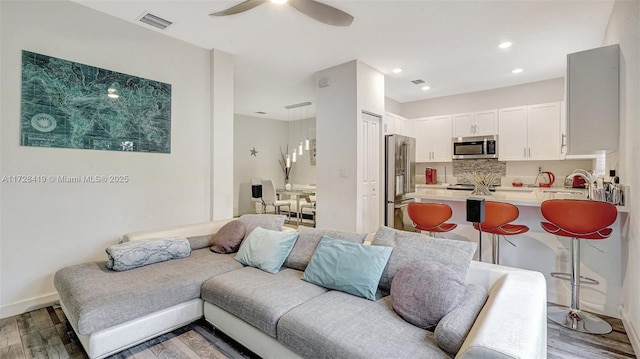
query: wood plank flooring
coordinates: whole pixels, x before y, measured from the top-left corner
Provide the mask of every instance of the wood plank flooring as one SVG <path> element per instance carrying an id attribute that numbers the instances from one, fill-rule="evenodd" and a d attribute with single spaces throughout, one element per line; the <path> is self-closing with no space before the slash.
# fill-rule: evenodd
<path id="1" fill-rule="evenodd" d="M 52 306 L 5 319 L 0 319 L 0 359 L 84 359 L 88 358 L 59 306 Z M 205 320 L 201 320 L 111 356 L 109 359 L 186 359 L 195 358 L 218 359 L 258 359 L 258 357 L 222 333 L 214 329 Z M 592 335 L 571 331 L 548 320 L 548 359 L 589 359 L 612 358 L 621 359 L 636 358 L 620 319 L 601 316 L 614 327 L 613 332 L 605 335 Z"/>

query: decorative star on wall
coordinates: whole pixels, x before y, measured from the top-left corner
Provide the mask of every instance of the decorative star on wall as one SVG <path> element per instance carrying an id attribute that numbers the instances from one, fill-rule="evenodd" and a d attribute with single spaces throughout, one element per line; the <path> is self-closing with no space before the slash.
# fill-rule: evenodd
<path id="1" fill-rule="evenodd" d="M 254 146 L 253 149 L 250 150 L 251 156 L 257 157 L 257 155 L 258 151 L 257 151 Z"/>

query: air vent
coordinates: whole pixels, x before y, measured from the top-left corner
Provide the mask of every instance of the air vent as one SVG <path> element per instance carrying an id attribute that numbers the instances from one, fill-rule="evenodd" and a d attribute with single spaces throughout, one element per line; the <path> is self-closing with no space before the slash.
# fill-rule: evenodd
<path id="1" fill-rule="evenodd" d="M 159 17 L 150 13 L 145 13 L 141 18 L 140 16 L 139 21 L 163 30 L 167 28 L 168 26 L 172 25 L 172 22 Z"/>
<path id="2" fill-rule="evenodd" d="M 418 80 L 413 80 L 411 81 L 412 83 L 417 85 L 422 84 L 426 83 L 425 82 L 425 81 L 421 79 L 416 79 Z"/>

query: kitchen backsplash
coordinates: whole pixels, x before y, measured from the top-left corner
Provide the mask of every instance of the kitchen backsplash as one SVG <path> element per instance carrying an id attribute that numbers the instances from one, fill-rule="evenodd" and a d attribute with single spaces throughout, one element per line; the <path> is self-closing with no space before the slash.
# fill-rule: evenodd
<path id="1" fill-rule="evenodd" d="M 464 172 L 483 172 L 488 170 L 500 173 L 502 175 L 501 182 L 502 186 L 511 186 L 512 182 L 517 179 L 526 184 L 533 184 L 536 180 L 539 166 L 542 171 L 550 171 L 554 173 L 556 177 L 553 187 L 563 187 L 564 183 L 564 177 L 568 175 L 575 169 L 580 168 L 588 170 L 592 169 L 592 160 L 588 159 L 573 160 L 543 161 L 510 161 L 506 162 L 495 159 L 487 160 L 455 160 L 451 162 L 433 163 L 416 163 L 416 184 L 425 184 L 425 168 L 432 167 L 438 169 L 438 181 L 441 183 L 447 183 L 451 184 L 460 183 L 469 183 L 464 176 Z"/>
<path id="2" fill-rule="evenodd" d="M 483 174 L 492 173 L 498 173 L 502 177 L 506 176 L 506 162 L 502 162 L 495 159 L 477 159 L 473 160 L 452 160 L 452 168 L 453 176 L 457 178 L 457 183 L 470 184 L 471 182 L 465 175 L 465 173 L 471 173 L 475 172 Z M 498 182 L 496 185 L 500 185 Z"/>

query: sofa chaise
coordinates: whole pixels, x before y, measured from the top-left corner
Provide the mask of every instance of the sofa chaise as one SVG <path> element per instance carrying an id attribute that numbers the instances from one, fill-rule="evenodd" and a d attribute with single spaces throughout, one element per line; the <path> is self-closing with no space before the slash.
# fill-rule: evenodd
<path id="1" fill-rule="evenodd" d="M 203 317 L 215 327 L 263 358 L 484 358 L 545 358 L 547 349 L 546 302 L 546 283 L 541 273 L 472 261 L 468 266 L 464 282 L 485 288 L 488 297 L 462 337 L 455 353 L 440 348 L 433 332 L 407 322 L 394 311 L 391 295 L 382 288 L 386 278 L 387 286 L 392 282 L 391 261 L 386 265 L 374 300 L 317 285 L 302 279 L 311 254 L 317 245 L 317 238 L 327 235 L 335 239 L 376 245 L 376 236 L 301 227 L 298 240 L 281 268 L 275 273 L 244 265 L 235 259 L 237 253 L 219 254 L 209 249 L 212 236 L 233 220 L 225 220 L 124 234 L 122 242 L 171 237 L 185 237 L 193 248 L 187 257 L 159 262 L 124 271 L 112 271 L 105 262 L 87 263 L 64 268 L 55 273 L 54 284 L 59 294 L 61 307 L 90 358 L 99 359 L 178 328 Z M 257 226 L 286 232 L 293 230 L 282 227 L 283 216 L 249 215 L 239 218 L 246 223 L 246 236 Z M 411 236 L 423 236 L 426 240 L 413 242 L 415 246 L 428 246 L 430 238 L 413 232 Z M 393 236 L 392 230 L 382 226 L 381 231 Z M 314 242 L 304 242 L 303 238 L 316 238 Z"/>

